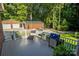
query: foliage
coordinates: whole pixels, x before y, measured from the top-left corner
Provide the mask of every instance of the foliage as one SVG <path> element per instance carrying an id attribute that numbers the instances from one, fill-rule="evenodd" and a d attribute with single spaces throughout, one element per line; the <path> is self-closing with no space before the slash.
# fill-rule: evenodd
<path id="1" fill-rule="evenodd" d="M 25 32 L 24 31 L 20 32 L 19 31 L 15 33 L 17 34 L 15 35 L 20 36 L 25 36 Z"/>
<path id="2" fill-rule="evenodd" d="M 74 37 L 79 38 L 79 32 L 75 32 L 74 35 Z"/>
<path id="3" fill-rule="evenodd" d="M 77 39 L 77 38 L 74 37 L 74 34 L 60 34 L 60 38 L 66 42 L 72 44 L 73 45 L 77 45 L 77 41 L 76 43 Z"/>
<path id="4" fill-rule="evenodd" d="M 64 19 L 61 24 L 61 30 L 68 30 L 68 23 L 66 19 Z"/>
<path id="5" fill-rule="evenodd" d="M 17 20 L 22 21 L 26 20 L 27 12 L 26 8 L 27 10 L 26 4 L 17 3 L 19 4 L 13 3 L 6 3 L 8 4 L 4 4 L 5 10 L 3 14 L 1 15 L 3 15 L 2 19 L 4 20 L 9 19 L 13 19 Z"/>
<path id="6" fill-rule="evenodd" d="M 58 45 L 58 46 L 54 48 L 54 55 L 57 56 L 70 56 L 74 55 L 74 53 L 72 49 L 68 49 L 67 47 L 62 44 L 60 45 Z"/>
<path id="7" fill-rule="evenodd" d="M 29 4 L 19 3 L 18 4 L 14 3 L 4 3 L 5 10 L 4 13 L 1 14 L 2 19 L 4 20 L 9 19 L 13 19 L 21 21 L 26 21 L 31 19 L 32 17 L 32 20 L 36 20 L 43 21 L 44 22 L 46 27 L 48 28 L 52 28 L 58 30 L 62 30 L 60 29 L 67 30 L 77 30 L 78 28 L 78 21 L 79 23 L 78 19 L 78 15 L 76 14 L 78 10 L 76 9 L 78 9 L 76 4 L 74 3 L 75 4 L 69 3 L 55 3 L 51 4 L 47 3 L 48 4 L 43 3 L 43 4 L 38 3 L 34 4 L 30 3 Z"/>

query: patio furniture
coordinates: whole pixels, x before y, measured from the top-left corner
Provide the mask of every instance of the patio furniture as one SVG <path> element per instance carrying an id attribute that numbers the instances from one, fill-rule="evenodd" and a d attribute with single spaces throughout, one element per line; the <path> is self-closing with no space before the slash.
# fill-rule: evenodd
<path id="1" fill-rule="evenodd" d="M 27 39 L 29 40 L 33 40 L 34 38 L 34 36 L 33 35 L 29 35 Z"/>
<path id="2" fill-rule="evenodd" d="M 55 33 L 51 33 L 49 37 L 48 45 L 52 47 L 53 47 L 57 46 L 60 38 L 60 35 Z"/>

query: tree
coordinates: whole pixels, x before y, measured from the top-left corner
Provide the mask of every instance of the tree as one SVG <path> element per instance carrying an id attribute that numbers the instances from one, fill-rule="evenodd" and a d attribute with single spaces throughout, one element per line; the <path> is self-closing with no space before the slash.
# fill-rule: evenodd
<path id="1" fill-rule="evenodd" d="M 66 19 L 64 19 L 61 24 L 61 30 L 68 30 L 68 23 Z"/>
<path id="2" fill-rule="evenodd" d="M 4 3 L 5 9 L 5 11 L 2 15 L 1 13 L 1 18 L 2 16 L 3 20 L 8 19 L 16 19 L 20 21 L 26 21 L 31 19 L 32 17 L 32 21 L 35 20 L 43 21 L 44 22 L 46 27 L 48 27 L 52 28 L 56 30 L 61 30 L 63 25 L 62 24 L 64 21 L 65 18 L 68 23 L 67 26 L 68 24 L 68 30 L 73 30 L 78 29 L 78 24 L 79 26 L 78 22 L 79 22 L 77 13 L 79 9 L 79 8 L 75 6 L 78 6 L 74 3 L 75 4 L 69 3 L 63 3 L 59 4 L 61 3 L 55 3 L 51 4 L 47 3 L 49 4 L 42 3 L 44 4 L 37 3 L 37 4 L 28 3 L 30 4 L 18 3 L 19 4 L 13 3 L 6 3 L 5 5 Z"/>
<path id="3" fill-rule="evenodd" d="M 27 19 L 27 9 L 26 4 L 18 3 L 19 4 L 13 3 L 9 3 L 5 4 L 5 10 L 3 14 L 3 19 L 13 19 L 21 21 L 23 21 Z"/>

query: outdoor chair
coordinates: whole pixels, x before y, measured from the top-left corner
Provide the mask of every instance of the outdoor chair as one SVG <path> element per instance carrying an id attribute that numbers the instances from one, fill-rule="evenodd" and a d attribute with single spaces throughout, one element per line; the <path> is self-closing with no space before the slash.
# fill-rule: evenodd
<path id="1" fill-rule="evenodd" d="M 30 37 L 29 35 L 27 39 L 29 40 L 33 40 L 34 38 L 33 34 L 32 36 L 31 34 Z"/>

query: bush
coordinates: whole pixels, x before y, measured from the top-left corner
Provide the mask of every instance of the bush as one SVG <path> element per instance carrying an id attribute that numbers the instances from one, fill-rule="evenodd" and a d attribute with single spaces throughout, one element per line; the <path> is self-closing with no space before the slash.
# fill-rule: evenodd
<path id="1" fill-rule="evenodd" d="M 74 34 L 76 35 L 73 35 L 77 38 L 79 38 L 79 32 L 75 32 Z"/>
<path id="2" fill-rule="evenodd" d="M 21 32 L 17 31 L 16 34 L 18 36 L 24 36 L 25 34 L 24 30 L 23 32 Z"/>
<path id="3" fill-rule="evenodd" d="M 62 31 L 66 30 L 65 31 L 68 30 L 68 21 L 67 23 L 66 19 L 64 19 L 61 24 L 61 30 L 64 30 Z"/>
<path id="4" fill-rule="evenodd" d="M 68 49 L 67 47 L 62 44 L 60 45 L 58 45 L 58 46 L 54 48 L 54 55 L 57 56 L 74 56 L 75 55 L 73 50 L 72 49 Z"/>
<path id="5" fill-rule="evenodd" d="M 77 45 L 77 41 L 76 43 L 77 38 L 74 37 L 74 34 L 60 34 L 60 38 L 66 42 L 72 44 L 73 45 Z M 68 40 L 67 41 L 67 39 L 68 39 Z"/>

